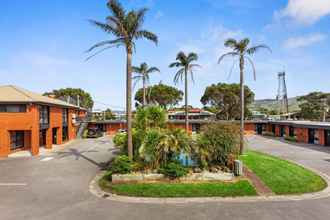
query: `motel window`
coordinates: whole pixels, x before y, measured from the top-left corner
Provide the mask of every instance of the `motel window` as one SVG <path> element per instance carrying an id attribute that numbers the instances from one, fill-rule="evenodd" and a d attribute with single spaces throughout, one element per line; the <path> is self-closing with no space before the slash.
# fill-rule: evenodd
<path id="1" fill-rule="evenodd" d="M 10 133 L 10 144 L 11 150 L 14 150 L 24 147 L 24 131 L 13 131 L 11 132 Z"/>
<path id="2" fill-rule="evenodd" d="M 49 124 L 49 107 L 47 106 L 39 106 L 39 123 L 42 124 Z"/>
<path id="3" fill-rule="evenodd" d="M 13 113 L 26 112 L 26 105 L 20 104 L 13 105 L 15 104 L 13 104 L 3 105 L 4 104 L 0 105 L 0 112 L 6 112 Z"/>
<path id="4" fill-rule="evenodd" d="M 63 109 L 62 116 L 62 121 L 63 125 L 67 125 L 68 123 L 68 109 Z"/>

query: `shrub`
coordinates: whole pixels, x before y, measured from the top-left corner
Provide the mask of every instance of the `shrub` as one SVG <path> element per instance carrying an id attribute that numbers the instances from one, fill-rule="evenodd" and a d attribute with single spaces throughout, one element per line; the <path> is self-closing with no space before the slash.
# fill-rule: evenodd
<path id="1" fill-rule="evenodd" d="M 144 133 L 144 132 L 139 130 L 133 129 L 132 137 L 133 139 L 133 149 L 134 159 L 138 159 L 138 152 L 145 134 Z M 126 155 L 128 154 L 127 137 L 127 133 L 118 133 L 114 136 L 113 140 L 114 144 L 119 147 L 120 147 L 121 151 L 121 154 Z"/>
<path id="2" fill-rule="evenodd" d="M 285 139 L 286 140 L 290 142 L 297 142 L 297 138 L 292 136 L 286 136 Z"/>
<path id="3" fill-rule="evenodd" d="M 104 179 L 108 181 L 112 181 L 112 171 L 108 171 L 104 174 L 103 179 Z"/>
<path id="4" fill-rule="evenodd" d="M 228 166 L 229 159 L 232 160 L 238 155 L 239 133 L 239 127 L 235 124 L 223 124 L 215 123 L 204 126 L 201 133 L 197 138 L 197 142 L 194 149 L 194 155 L 197 160 L 202 168 L 206 168 L 207 166 L 211 166 L 215 165 L 220 166 Z"/>
<path id="5" fill-rule="evenodd" d="M 162 107 L 158 106 L 147 106 L 149 107 L 139 108 L 138 109 L 135 116 L 135 121 L 134 125 L 136 129 L 140 130 L 145 131 L 150 128 L 165 128 L 166 124 L 166 112 Z"/>
<path id="6" fill-rule="evenodd" d="M 113 141 L 116 146 L 120 147 L 124 145 L 127 139 L 127 137 L 126 133 L 118 133 L 113 137 Z"/>
<path id="7" fill-rule="evenodd" d="M 110 170 L 113 174 L 126 174 L 132 172 L 133 168 L 133 164 L 131 160 L 126 156 L 122 155 L 124 156 L 119 156 L 116 158 L 115 159 L 111 165 Z"/>
<path id="8" fill-rule="evenodd" d="M 150 168 L 155 168 L 156 170 L 159 166 L 167 164 L 168 162 L 172 162 L 178 159 L 179 155 L 182 153 L 190 154 L 190 146 L 191 140 L 189 136 L 181 129 L 169 129 L 171 130 L 163 129 L 165 130 L 157 129 L 151 129 L 146 132 L 145 137 L 139 152 L 142 159 L 148 164 Z"/>
<path id="9" fill-rule="evenodd" d="M 171 179 L 174 179 L 182 177 L 187 175 L 189 170 L 180 164 L 176 162 L 171 162 L 160 169 L 159 172 L 163 174 Z"/>

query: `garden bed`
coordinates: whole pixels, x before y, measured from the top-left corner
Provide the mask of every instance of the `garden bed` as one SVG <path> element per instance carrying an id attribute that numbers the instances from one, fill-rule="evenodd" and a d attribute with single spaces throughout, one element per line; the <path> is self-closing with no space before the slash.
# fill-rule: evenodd
<path id="1" fill-rule="evenodd" d="M 146 174 L 144 173 L 133 173 L 129 174 L 112 174 L 112 182 L 113 184 L 122 183 L 138 183 L 155 182 L 159 181 L 160 182 L 170 181 L 170 179 L 165 176 L 166 175 L 155 173 Z M 197 182 L 218 181 L 233 181 L 235 176 L 231 173 L 220 172 L 214 173 L 206 171 L 202 171 L 204 172 L 196 173 L 191 173 L 186 176 L 177 179 L 177 181 L 182 182 L 192 182 L 199 181 Z"/>
<path id="2" fill-rule="evenodd" d="M 245 156 L 241 156 L 241 159 L 245 165 L 259 177 L 274 193 L 279 195 L 288 194 L 299 194 L 315 192 L 320 191 L 327 187 L 327 183 L 318 175 L 313 172 L 302 167 L 298 165 L 285 160 L 280 159 L 276 157 L 253 151 L 248 151 Z"/>

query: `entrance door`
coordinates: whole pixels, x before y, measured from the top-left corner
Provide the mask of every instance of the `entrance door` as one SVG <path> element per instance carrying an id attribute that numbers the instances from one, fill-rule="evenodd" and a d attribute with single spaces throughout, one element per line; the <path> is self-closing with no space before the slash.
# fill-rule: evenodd
<path id="1" fill-rule="evenodd" d="M 46 146 L 46 135 L 47 129 L 43 129 L 39 131 L 39 146 L 42 147 Z"/>
<path id="2" fill-rule="evenodd" d="M 284 126 L 280 126 L 280 137 L 284 137 L 285 131 L 285 127 Z"/>
<path id="3" fill-rule="evenodd" d="M 326 146 L 330 146 L 330 130 L 324 130 L 325 145 Z"/>
<path id="4" fill-rule="evenodd" d="M 52 131 L 52 142 L 55 146 L 57 143 L 57 137 L 58 133 L 57 135 L 58 129 L 59 128 L 53 128 Z"/>
<path id="5" fill-rule="evenodd" d="M 256 124 L 256 130 L 258 135 L 262 135 L 263 127 L 262 129 L 262 124 Z"/>
<path id="6" fill-rule="evenodd" d="M 314 144 L 315 140 L 315 129 L 308 129 L 308 143 L 313 144 Z"/>

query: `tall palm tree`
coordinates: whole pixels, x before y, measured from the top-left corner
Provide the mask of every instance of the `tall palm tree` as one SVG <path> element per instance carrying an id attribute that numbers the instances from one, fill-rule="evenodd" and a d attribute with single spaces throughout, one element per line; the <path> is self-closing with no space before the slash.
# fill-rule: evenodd
<path id="1" fill-rule="evenodd" d="M 142 80 L 143 86 L 143 108 L 146 104 L 146 83 L 147 85 L 150 81 L 150 77 L 149 75 L 154 72 L 160 72 L 160 70 L 156 67 L 150 67 L 146 64 L 148 63 L 141 63 L 139 67 L 135 66 L 132 67 L 133 72 L 138 74 L 132 78 L 137 81 Z"/>
<path id="2" fill-rule="evenodd" d="M 107 33 L 111 34 L 115 39 L 107 40 L 103 41 L 96 44 L 87 51 L 90 52 L 97 48 L 102 48 L 94 54 L 86 59 L 88 59 L 103 51 L 113 47 L 118 47 L 123 46 L 126 50 L 126 103 L 127 125 L 128 147 L 128 154 L 129 158 L 133 158 L 132 129 L 132 58 L 133 51 L 135 51 L 135 44 L 136 40 L 144 38 L 158 44 L 158 37 L 153 33 L 146 30 L 142 28 L 145 16 L 148 9 L 144 8 L 137 10 L 132 10 L 127 12 L 117 0 L 108 0 L 107 6 L 111 13 L 111 15 L 106 18 L 106 23 L 91 20 L 91 24 L 95 25 Z"/>
<path id="3" fill-rule="evenodd" d="M 240 118 L 240 154 L 243 154 L 244 146 L 244 120 L 245 114 L 244 110 L 245 106 L 244 99 L 244 69 L 246 61 L 246 60 L 251 64 L 253 71 L 255 81 L 256 79 L 256 73 L 255 66 L 252 60 L 251 56 L 261 49 L 267 49 L 271 51 L 269 47 L 263 44 L 250 47 L 249 48 L 250 40 L 246 38 L 239 41 L 238 41 L 234 39 L 229 39 L 225 41 L 224 46 L 232 49 L 232 51 L 224 54 L 219 58 L 218 63 L 222 63 L 221 62 L 224 58 L 229 56 L 232 57 L 238 58 L 239 62 L 240 74 L 240 107 L 241 111 Z"/>
<path id="4" fill-rule="evenodd" d="M 178 53 L 176 58 L 176 62 L 171 63 L 169 66 L 171 68 L 175 67 L 179 69 L 175 75 L 174 80 L 176 84 L 180 81 L 184 80 L 185 84 L 185 127 L 187 134 L 189 130 L 188 111 L 188 72 L 191 76 L 193 82 L 194 80 L 193 74 L 193 70 L 195 67 L 199 67 L 201 66 L 192 62 L 199 60 L 198 59 L 198 55 L 195 53 L 190 53 L 187 55 L 183 52 L 182 51 Z"/>

